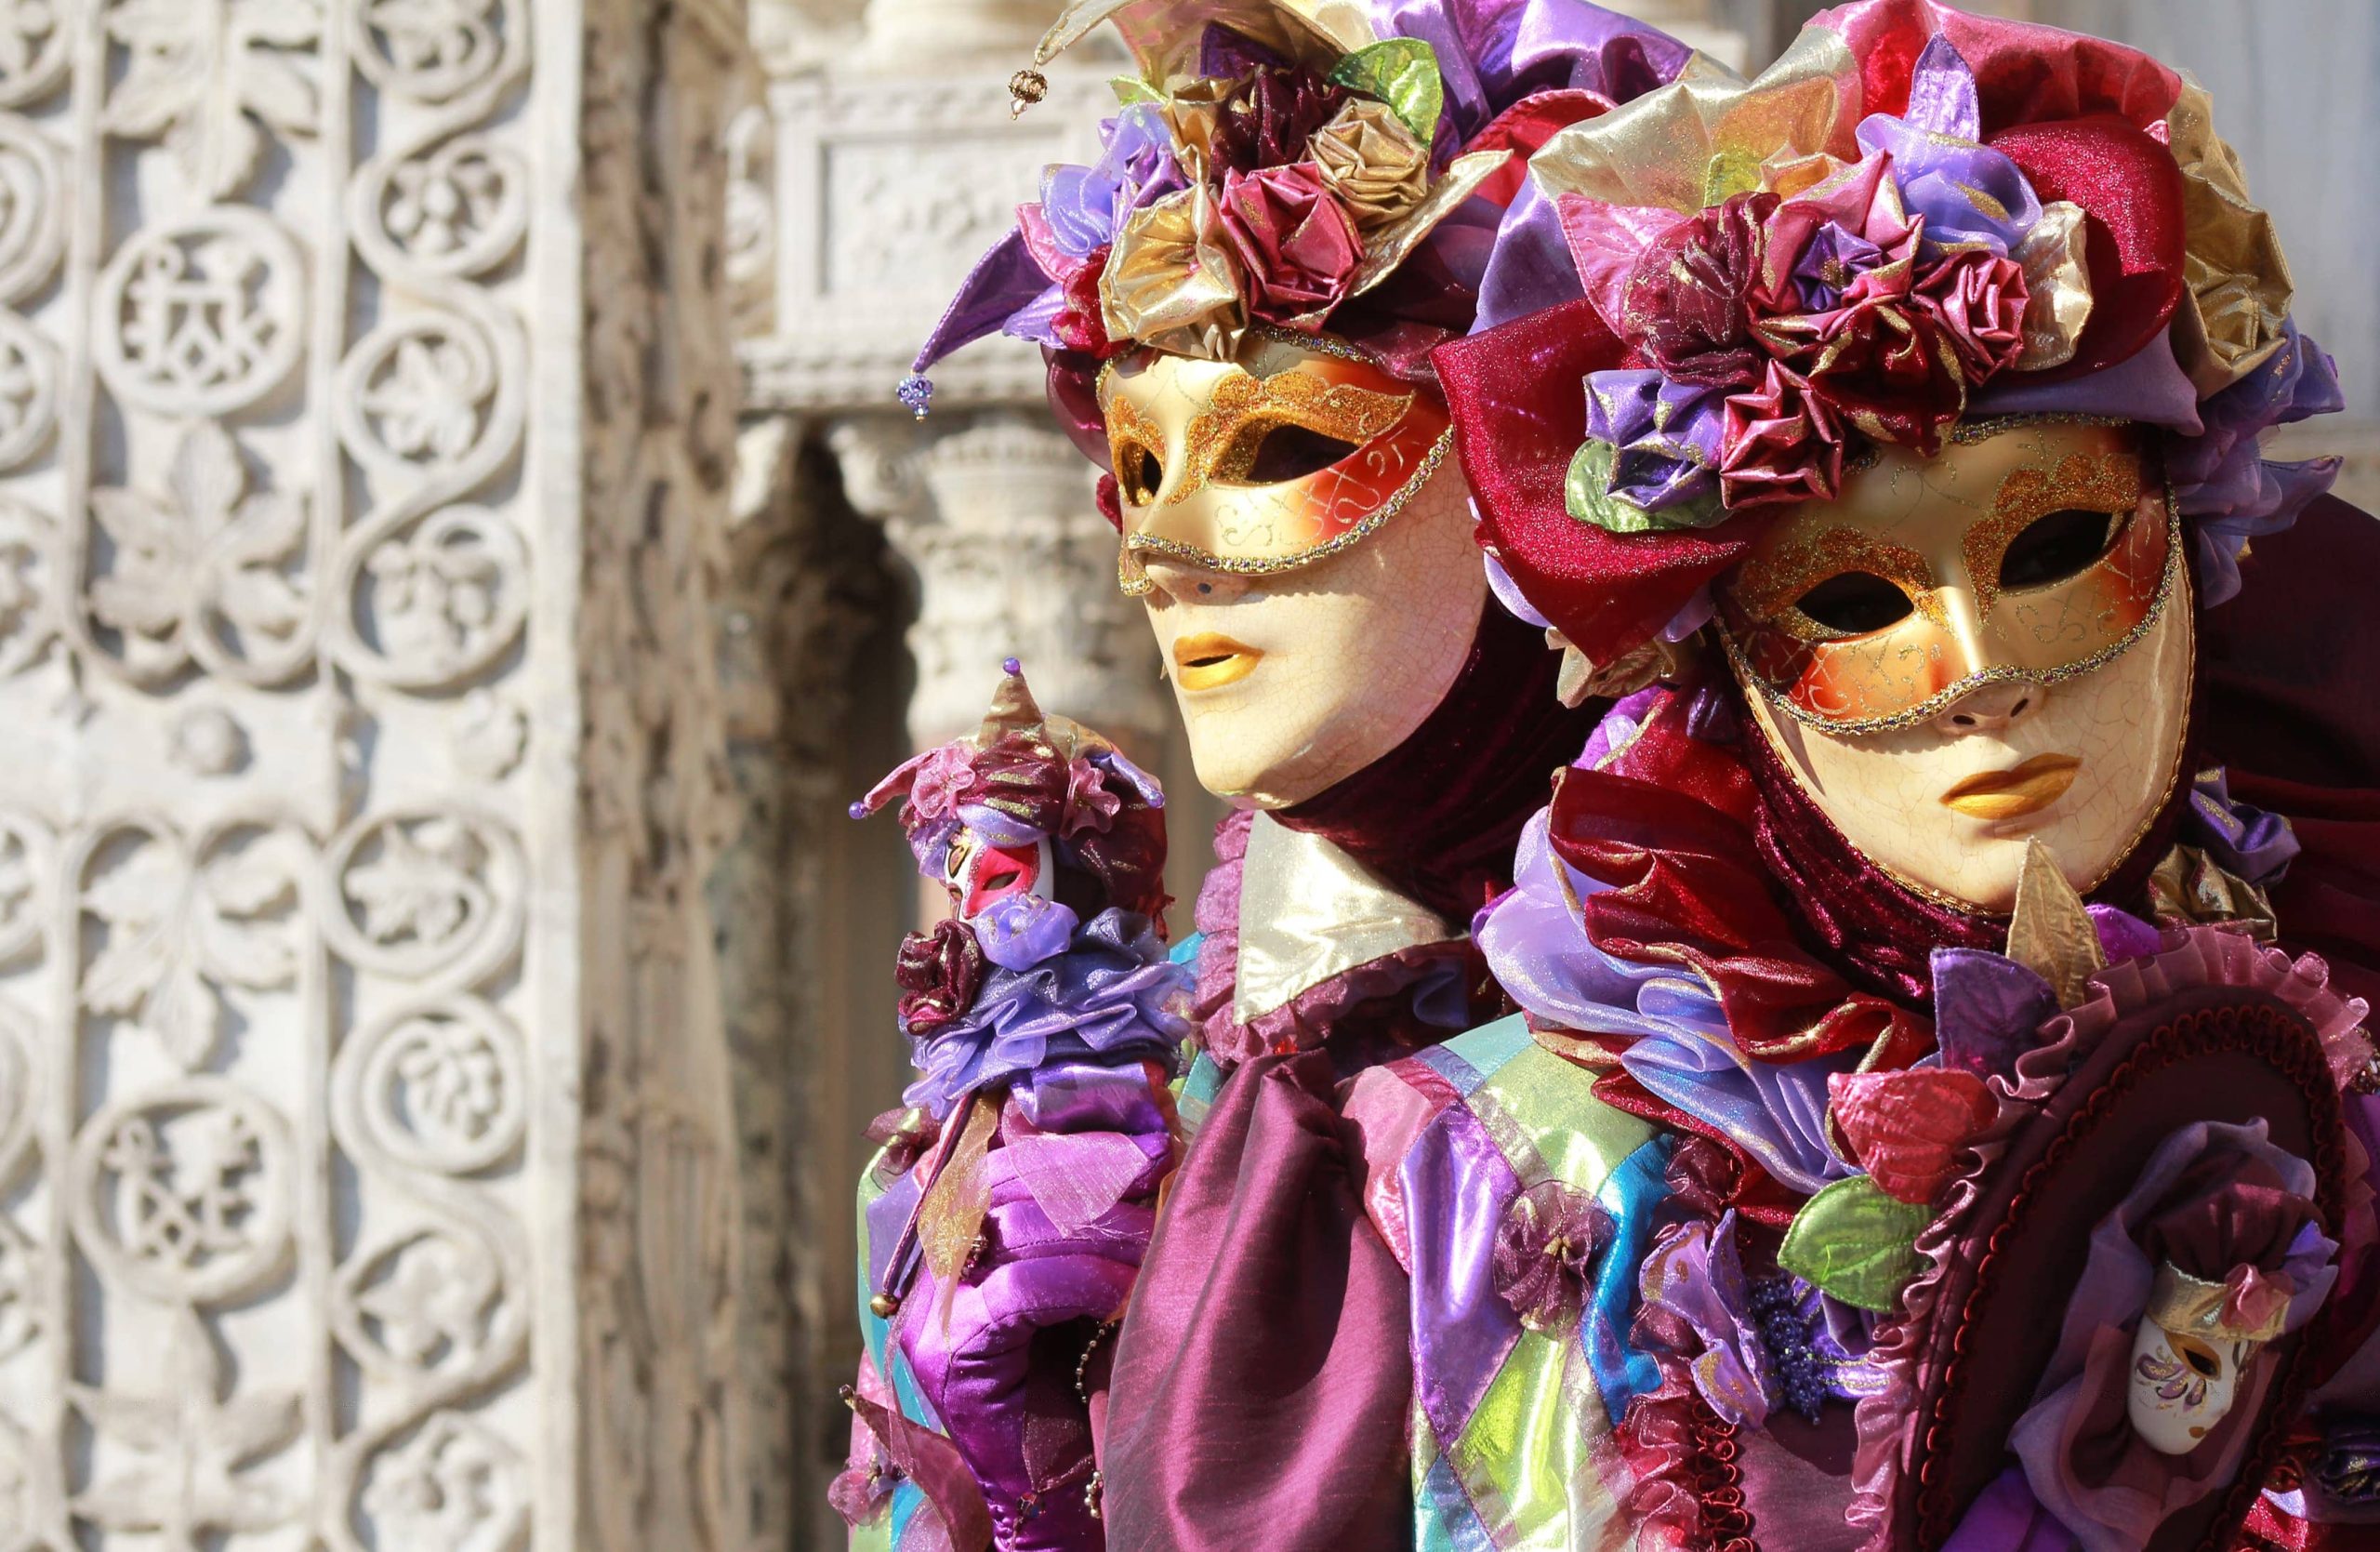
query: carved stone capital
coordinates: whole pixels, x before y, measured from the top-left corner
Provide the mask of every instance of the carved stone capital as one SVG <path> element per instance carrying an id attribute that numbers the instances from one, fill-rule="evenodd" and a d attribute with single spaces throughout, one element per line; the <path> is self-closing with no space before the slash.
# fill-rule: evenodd
<path id="1" fill-rule="evenodd" d="M 888 540 L 917 578 L 918 617 L 907 637 L 919 671 L 907 726 L 917 748 L 959 736 L 979 721 L 1006 656 L 1023 658 L 1040 701 L 1146 752 L 1160 743 L 1171 712 L 1143 611 L 1115 582 L 1115 535 L 1094 508 L 1091 469 L 1064 437 L 1024 412 L 990 412 L 972 419 L 936 415 L 922 425 L 890 416 L 843 421 L 830 434 L 853 506 L 884 524 Z"/>

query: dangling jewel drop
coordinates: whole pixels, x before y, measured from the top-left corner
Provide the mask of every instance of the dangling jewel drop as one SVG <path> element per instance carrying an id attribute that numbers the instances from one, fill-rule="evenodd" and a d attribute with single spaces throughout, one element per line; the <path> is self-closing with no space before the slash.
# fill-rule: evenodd
<path id="1" fill-rule="evenodd" d="M 912 374 L 903 378 L 896 391 L 896 398 L 919 419 L 925 418 L 929 412 L 933 388 L 932 382 L 921 375 Z"/>
<path id="2" fill-rule="evenodd" d="M 1026 108 L 1044 99 L 1050 87 L 1047 78 L 1038 71 L 1025 68 L 1009 78 L 1008 88 L 1012 97 L 1011 111 L 1012 120 L 1021 116 Z"/>

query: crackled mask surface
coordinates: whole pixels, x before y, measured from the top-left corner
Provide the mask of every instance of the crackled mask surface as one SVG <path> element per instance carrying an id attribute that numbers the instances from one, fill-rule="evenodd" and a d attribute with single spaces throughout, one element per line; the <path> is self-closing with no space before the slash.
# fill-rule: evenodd
<path id="1" fill-rule="evenodd" d="M 1764 734 L 1837 829 L 1869 858 L 1920 890 L 1965 908 L 2007 909 L 2029 837 L 2039 836 L 2077 889 L 2095 888 L 2136 844 L 2176 779 L 2187 722 L 2194 637 L 2188 582 L 2160 477 L 2128 428 L 2028 421 L 1946 447 L 1931 459 L 1895 448 L 1847 479 L 1840 500 L 1802 506 L 1770 530 L 1719 594 L 1723 639 Z"/>
<path id="2" fill-rule="evenodd" d="M 1361 362 L 1267 339 L 1232 365 L 1157 353 L 1107 376 L 1104 395 L 1124 501 L 1126 586 L 1143 598 L 1181 707 L 1199 782 L 1217 794 L 1266 809 L 1299 803 L 1395 749 L 1429 716 L 1456 679 L 1475 635 L 1487 590 L 1458 465 L 1430 452 L 1444 443 L 1445 413 L 1433 400 Z"/>
<path id="3" fill-rule="evenodd" d="M 1394 521 L 1448 457 L 1448 418 L 1436 401 L 1331 340 L 1291 342 L 1277 334 L 1252 333 L 1236 360 L 1216 363 L 1153 352 L 1120 359 L 1102 373 L 1100 395 L 1121 506 L 1124 538 L 1119 572 L 1128 592 L 1144 590 L 1145 563 L 1163 558 L 1249 577 L 1276 575 L 1315 564 L 1361 543 Z"/>

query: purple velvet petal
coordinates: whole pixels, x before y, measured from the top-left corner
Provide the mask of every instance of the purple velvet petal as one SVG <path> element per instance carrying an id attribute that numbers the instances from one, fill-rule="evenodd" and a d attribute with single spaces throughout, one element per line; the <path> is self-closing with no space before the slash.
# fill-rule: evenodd
<path id="1" fill-rule="evenodd" d="M 1884 251 L 1873 243 L 1831 220 L 1818 229 L 1792 270 L 1805 312 L 1825 312 L 1837 309 L 1851 280 L 1884 262 Z"/>
<path id="2" fill-rule="evenodd" d="M 1945 1067 L 1982 1075 L 2012 1076 L 2017 1055 L 2034 1045 L 2037 1029 L 2059 1010 L 2050 983 L 2026 966 L 1989 950 L 1937 947 L 1929 960 L 1935 989 L 1936 1037 Z"/>
<path id="3" fill-rule="evenodd" d="M 1856 131 L 1859 145 L 1871 154 L 1884 153 L 1892 157 L 1892 170 L 1908 214 L 1924 218 L 1924 246 L 1927 254 L 1980 244 L 2003 258 L 2016 248 L 2041 219 L 2042 206 L 2037 195 L 2011 158 L 1979 145 L 1955 143 L 1930 137 L 1925 131 L 1889 115 L 1872 114 Z"/>
<path id="4" fill-rule="evenodd" d="M 2203 606 L 2219 604 L 2236 594 L 2239 587 L 2238 553 L 2253 538 L 2289 527 L 2304 506 L 2331 486 L 2341 464 L 2335 458 L 2292 463 L 2263 460 L 2258 441 L 2264 431 L 2344 407 L 2334 364 L 2328 353 L 2285 321 L 2283 343 L 2270 359 L 2202 405 L 2202 434 L 2170 441 L 2166 452 L 2168 474 L 2181 512 L 2194 520 Z"/>
<path id="5" fill-rule="evenodd" d="M 1468 140 L 1504 109 L 1530 92 L 1554 88 L 1583 89 L 1621 103 L 1673 80 L 1692 55 L 1689 46 L 1646 24 L 1576 0 L 1396 0 L 1382 27 L 1382 35 L 1417 37 L 1429 43 L 1436 54 L 1444 85 L 1447 119 L 1458 139 Z"/>
<path id="6" fill-rule="evenodd" d="M 2001 373 L 1972 397 L 1965 418 L 1974 419 L 2003 415 L 2067 413 L 2112 416 L 2195 436 L 2202 429 L 2197 390 L 2177 364 L 2167 334 L 2161 333 L 2127 360 L 2096 372 L 2051 383 L 2030 382 L 2025 372 Z"/>
<path id="7" fill-rule="evenodd" d="M 2220 866 L 2244 882 L 2260 886 L 2279 882 L 2301 847 L 2287 819 L 2232 798 L 2228 789 L 2228 776 L 2219 769 L 2201 775 L 2194 783 L 2185 827 L 2191 842 L 2206 851 Z"/>

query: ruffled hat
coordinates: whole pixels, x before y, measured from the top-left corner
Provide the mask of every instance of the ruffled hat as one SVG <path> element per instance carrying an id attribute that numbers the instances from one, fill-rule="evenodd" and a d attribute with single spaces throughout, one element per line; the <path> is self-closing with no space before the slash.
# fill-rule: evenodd
<path id="1" fill-rule="evenodd" d="M 2331 363 L 2290 322 L 2291 281 L 2269 219 L 2256 206 L 2196 83 L 2133 48 L 2051 28 L 1970 16 L 1931 0 L 1859 0 L 1818 15 L 1778 62 L 1749 84 L 1699 57 L 1676 81 L 1549 137 L 1528 165 L 1536 200 L 1553 208 L 1571 262 L 1570 285 L 1526 317 L 1441 348 L 1434 356 L 1505 600 L 1603 666 L 1703 618 L 1700 590 L 1742 557 L 1757 524 L 1786 503 L 1833 497 L 1868 448 L 1886 442 L 1930 453 L 1958 426 L 2006 416 L 2056 415 L 2136 422 L 2163 431 L 2166 476 L 2196 538 L 2205 604 L 2237 590 L 2237 558 L 2249 537 L 2283 527 L 2336 476 L 2336 459 L 2281 465 L 2258 458 L 2255 437 L 2273 425 L 2341 407 Z M 1539 239 L 1541 221 L 1499 239 L 1516 249 Z"/>
<path id="2" fill-rule="evenodd" d="M 1249 329 L 1337 335 L 1402 378 L 1426 381 L 1428 348 L 1470 328 L 1501 208 L 1520 187 L 1523 159 L 1560 127 L 1605 112 L 1678 75 L 1693 52 L 1666 34 L 1580 0 L 1411 0 L 1370 6 L 1255 0 L 1082 0 L 1061 16 L 1036 49 L 1037 67 L 1109 20 L 1129 46 L 1137 72 L 1116 82 L 1121 110 L 1104 125 L 1098 162 L 1046 168 L 1038 199 L 1019 206 L 1017 225 L 976 264 L 917 356 L 899 397 L 921 416 L 932 399 L 926 373 L 942 356 L 996 331 L 1039 343 L 1050 355 L 1052 402 L 1088 456 L 1107 460 L 1091 386 L 1099 362 L 1135 346 L 1228 360 Z M 1023 70 L 1011 84 L 1021 104 L 1041 95 L 1038 72 Z"/>

